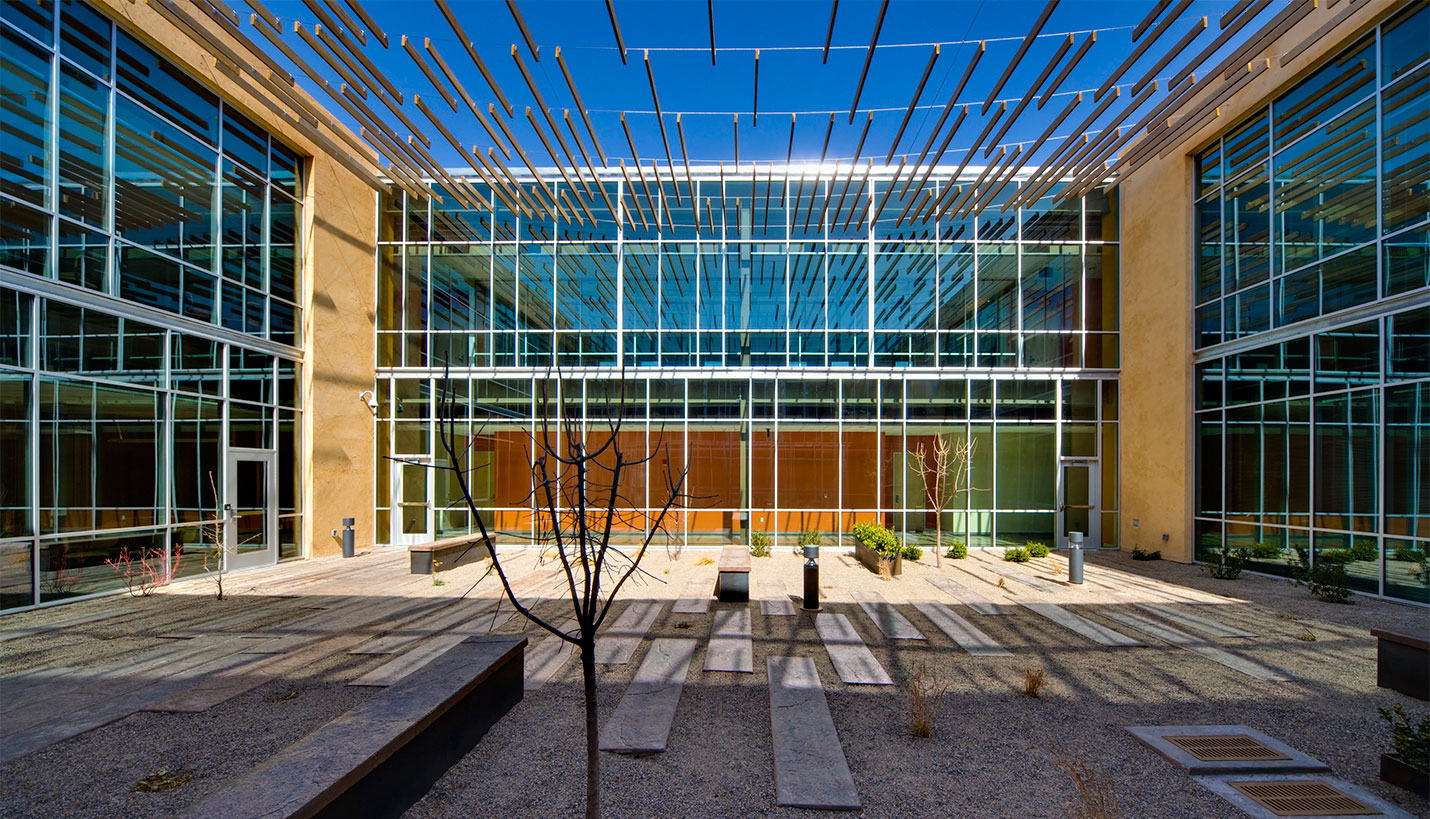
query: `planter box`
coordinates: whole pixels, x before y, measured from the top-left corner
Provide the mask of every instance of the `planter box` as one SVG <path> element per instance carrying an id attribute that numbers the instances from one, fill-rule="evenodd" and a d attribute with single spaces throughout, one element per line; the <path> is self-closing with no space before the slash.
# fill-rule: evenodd
<path id="1" fill-rule="evenodd" d="M 1404 762 L 1399 756 L 1392 754 L 1382 754 L 1380 758 L 1380 771 L 1379 778 L 1383 781 L 1419 795 L 1423 798 L 1430 798 L 1430 775 Z"/>
<path id="2" fill-rule="evenodd" d="M 855 545 L 855 554 L 857 559 L 871 571 L 881 574 L 881 568 L 886 569 L 891 576 L 899 576 L 902 572 L 902 556 L 888 557 L 867 546 L 863 542 L 856 540 Z"/>
<path id="3" fill-rule="evenodd" d="M 1430 700 L 1430 642 L 1422 638 L 1373 628 L 1370 633 L 1377 638 L 1377 685 L 1423 700 Z"/>

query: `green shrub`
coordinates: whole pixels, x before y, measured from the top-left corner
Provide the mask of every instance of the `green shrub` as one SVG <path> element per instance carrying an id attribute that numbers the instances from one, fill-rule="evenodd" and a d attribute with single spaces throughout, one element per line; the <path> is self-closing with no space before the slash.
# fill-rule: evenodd
<path id="1" fill-rule="evenodd" d="M 963 559 L 968 557 L 968 548 L 965 542 L 961 540 L 953 540 L 950 544 L 943 556 L 952 559 Z"/>
<path id="2" fill-rule="evenodd" d="M 1037 541 L 1029 541 L 1025 544 L 1025 548 L 1031 558 L 1040 558 L 1047 557 L 1050 552 L 1049 547 L 1044 543 Z"/>
<path id="3" fill-rule="evenodd" d="M 923 555 L 923 551 L 921 547 L 905 544 L 903 551 L 903 557 L 912 561 L 919 561 Z"/>
<path id="4" fill-rule="evenodd" d="M 1418 724 L 1413 724 L 1405 714 L 1402 705 L 1398 703 L 1389 708 L 1381 707 L 1377 709 L 1380 717 L 1391 725 L 1391 740 L 1396 753 L 1405 763 L 1422 771 L 1430 772 L 1430 716 L 1422 717 Z"/>
<path id="5" fill-rule="evenodd" d="M 1207 561 L 1202 564 L 1214 579 L 1234 580 L 1238 578 L 1250 556 L 1249 549 L 1242 547 L 1234 547 L 1224 542 L 1219 552 L 1215 553 L 1215 562 Z"/>
<path id="6" fill-rule="evenodd" d="M 1374 541 L 1358 540 L 1351 548 L 1349 552 L 1355 561 L 1370 562 L 1376 562 L 1379 558 L 1379 551 Z"/>
<path id="7" fill-rule="evenodd" d="M 903 548 L 891 530 L 877 523 L 867 522 L 855 525 L 851 530 L 853 536 L 867 547 L 876 551 L 885 556 L 892 557 L 897 556 L 903 553 Z"/>
<path id="8" fill-rule="evenodd" d="M 1273 560 L 1278 558 L 1281 553 L 1281 549 L 1279 545 L 1273 543 L 1259 542 L 1248 548 L 1248 552 L 1251 558 L 1262 560 Z"/>
<path id="9" fill-rule="evenodd" d="M 1346 550 L 1334 550 L 1317 554 L 1315 568 L 1309 566 L 1306 550 L 1296 549 L 1297 560 L 1291 563 L 1291 577 L 1296 585 L 1306 587 L 1313 596 L 1325 602 L 1343 604 L 1353 604 L 1353 599 L 1347 584 L 1348 578 L 1345 568 L 1345 563 L 1350 561 L 1326 560 L 1326 555 L 1350 555 Z"/>
<path id="10" fill-rule="evenodd" d="M 1391 556 L 1393 560 L 1412 563 L 1421 563 L 1426 561 L 1427 556 L 1425 551 L 1412 546 L 1403 546 L 1395 549 Z"/>
<path id="11" fill-rule="evenodd" d="M 771 553 L 771 539 L 769 535 L 761 532 L 752 533 L 750 550 L 750 554 L 755 557 L 768 557 Z"/>
<path id="12" fill-rule="evenodd" d="M 1132 554 L 1133 560 L 1145 561 L 1160 560 L 1162 557 L 1160 550 L 1156 551 L 1150 552 L 1134 547 Z"/>
<path id="13" fill-rule="evenodd" d="M 802 533 L 798 536 L 797 545 L 800 549 L 807 545 L 822 545 L 822 534 L 816 530 L 810 530 Z"/>
<path id="14" fill-rule="evenodd" d="M 1027 563 L 1030 559 L 1030 554 L 1026 548 L 1018 547 L 1004 549 L 1004 560 L 1017 563 Z"/>

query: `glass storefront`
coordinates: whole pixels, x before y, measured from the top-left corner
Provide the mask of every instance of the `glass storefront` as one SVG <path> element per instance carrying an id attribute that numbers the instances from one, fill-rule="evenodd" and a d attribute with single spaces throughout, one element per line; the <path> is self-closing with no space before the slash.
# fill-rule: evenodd
<path id="1" fill-rule="evenodd" d="M 0 402 L 0 610 L 52 602 L 119 588 L 119 574 L 104 562 L 126 553 L 178 563 L 178 575 L 203 572 L 208 534 L 232 494 L 233 461 L 246 453 L 273 453 L 277 524 L 261 535 L 274 558 L 299 556 L 298 282 L 298 226 L 301 222 L 302 158 L 84 2 L 0 3 L 0 83 L 6 90 L 0 117 Z"/>
<path id="2" fill-rule="evenodd" d="M 1196 513 L 1199 554 L 1223 545 L 1261 546 L 1255 568 L 1284 574 L 1296 556 L 1345 564 L 1352 589 L 1430 603 L 1426 553 L 1430 543 L 1430 306 L 1430 124 L 1430 6 L 1418 1 L 1363 36 L 1199 155 L 1197 220 L 1198 466 Z"/>
<path id="3" fill-rule="evenodd" d="M 840 537 L 859 521 L 878 520 L 917 541 L 932 543 L 938 524 L 915 455 L 939 441 L 974 443 L 963 487 L 941 505 L 943 535 L 977 547 L 1057 541 L 1068 528 L 1099 534 L 1102 546 L 1117 543 L 1118 244 L 1116 200 L 1098 195 L 1054 204 L 1057 188 L 1028 208 L 1003 210 L 1014 185 L 978 217 L 925 222 L 897 218 L 905 203 L 901 183 L 877 176 L 867 184 L 812 170 L 792 177 L 692 178 L 696 193 L 607 182 L 607 196 L 618 211 L 597 210 L 595 223 L 561 227 L 511 211 L 485 188 L 495 213 L 468 210 L 450 197 L 434 204 L 396 194 L 379 203 L 377 361 L 379 377 L 376 482 L 379 539 L 396 544 L 466 533 L 475 528 L 448 471 L 438 423 L 444 395 L 455 409 L 456 449 L 468 455 L 477 512 L 500 537 L 519 541 L 542 533 L 532 490 L 531 441 L 559 423 L 574 421 L 589 440 L 621 417 L 620 446 L 627 458 L 649 459 L 621 481 L 624 538 L 647 532 L 671 478 L 685 471 L 688 506 L 665 522 L 666 537 L 681 544 L 745 542 L 758 531 L 792 544 L 801 531 Z"/>

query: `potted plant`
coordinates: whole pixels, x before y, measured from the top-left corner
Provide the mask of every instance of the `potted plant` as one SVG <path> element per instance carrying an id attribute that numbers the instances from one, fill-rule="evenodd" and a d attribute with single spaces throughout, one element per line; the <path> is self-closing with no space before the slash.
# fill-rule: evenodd
<path id="1" fill-rule="evenodd" d="M 1380 758 L 1380 779 L 1386 782 L 1426 798 L 1430 798 L 1430 716 L 1421 718 L 1418 724 L 1413 724 L 1401 706 L 1399 702 L 1390 708 L 1382 707 L 1378 709 L 1379 716 L 1391 725 L 1391 739 L 1395 754 L 1382 754 Z"/>
<path id="2" fill-rule="evenodd" d="M 851 531 L 856 540 L 855 548 L 856 558 L 873 572 L 888 576 L 899 576 L 902 572 L 902 560 L 906 549 L 889 529 L 877 523 L 867 522 L 854 525 Z"/>

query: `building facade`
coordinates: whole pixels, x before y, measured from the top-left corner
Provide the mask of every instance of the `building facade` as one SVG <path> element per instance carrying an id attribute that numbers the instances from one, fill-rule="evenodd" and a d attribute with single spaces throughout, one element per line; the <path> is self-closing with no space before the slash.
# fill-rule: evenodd
<path id="1" fill-rule="evenodd" d="M 441 419 L 470 457 L 477 514 L 510 545 L 541 538 L 528 452 L 546 424 L 573 422 L 593 436 L 619 416 L 621 448 L 648 459 L 620 484 L 626 539 L 647 531 L 671 476 L 685 474 L 688 503 L 663 525 L 666 544 L 700 546 L 817 532 L 830 544 L 869 520 L 927 544 L 936 528 L 977 548 L 1061 540 L 1079 530 L 1099 546 L 1158 550 L 1173 561 L 1212 557 L 1224 545 L 1252 547 L 1258 571 L 1285 572 L 1288 560 L 1343 562 L 1356 590 L 1430 603 L 1430 407 L 1430 12 L 1424 2 L 1369 0 L 1265 32 L 1248 80 L 1214 101 L 1220 82 L 1189 94 L 1128 149 L 1166 139 L 1104 193 L 1004 208 L 1032 170 L 1022 172 L 976 217 L 905 218 L 945 191 L 948 174 L 875 167 L 865 176 L 818 164 L 607 168 L 587 182 L 607 205 L 548 218 L 467 176 L 462 198 L 436 186 L 432 200 L 382 182 L 375 155 L 301 89 L 254 70 L 255 43 L 198 6 L 45 0 L 0 5 L 0 610 L 16 610 L 112 591 L 122 584 L 112 564 L 156 555 L 182 575 L 211 570 L 220 550 L 232 568 L 335 553 L 343 518 L 355 518 L 358 545 L 399 545 L 470 531 L 474 525 L 444 466 Z M 916 462 L 943 441 L 968 454 L 951 496 L 932 503 Z M 558 210 L 571 204 L 566 178 L 515 174 Z M 210 543 L 213 524 L 234 515 L 223 544 Z"/>

